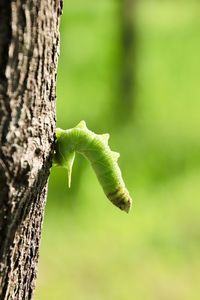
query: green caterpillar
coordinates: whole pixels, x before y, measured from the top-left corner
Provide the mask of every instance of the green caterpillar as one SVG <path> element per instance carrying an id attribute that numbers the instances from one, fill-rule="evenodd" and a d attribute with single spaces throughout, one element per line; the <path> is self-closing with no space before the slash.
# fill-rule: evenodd
<path id="1" fill-rule="evenodd" d="M 85 121 L 81 121 L 76 127 L 66 130 L 58 128 L 56 131 L 56 138 L 57 138 L 55 155 L 54 156 L 54 166 L 60 166 L 67 169 L 68 177 L 68 185 L 71 186 L 71 176 L 73 164 L 75 157 L 75 152 L 81 153 L 84 156 L 89 160 L 106 195 L 111 202 L 122 210 L 129 212 L 131 206 L 132 200 L 122 178 L 121 172 L 117 162 L 120 155 L 116 152 L 113 152 L 108 145 L 109 134 L 98 135 L 88 129 L 86 125 Z"/>

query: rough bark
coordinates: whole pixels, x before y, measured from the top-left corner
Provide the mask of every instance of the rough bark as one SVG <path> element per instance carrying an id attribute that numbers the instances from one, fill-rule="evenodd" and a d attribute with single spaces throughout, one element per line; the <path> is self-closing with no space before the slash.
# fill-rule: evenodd
<path id="1" fill-rule="evenodd" d="M 41 231 L 49 172 L 51 166 L 55 135 L 55 86 L 59 44 L 59 18 L 61 14 L 62 6 L 62 0 L 0 0 L 0 299 L 4 300 L 31 299 L 34 291 Z"/>

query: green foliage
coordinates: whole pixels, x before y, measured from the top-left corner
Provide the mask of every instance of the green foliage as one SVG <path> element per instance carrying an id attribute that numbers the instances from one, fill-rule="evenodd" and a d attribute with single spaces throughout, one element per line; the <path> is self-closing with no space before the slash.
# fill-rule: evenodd
<path id="1" fill-rule="evenodd" d="M 35 300 L 71 299 L 76 300 L 126 300 L 139 299 L 158 300 L 162 299 L 179 300 L 198 300 L 200 292 L 199 284 L 200 268 L 199 257 L 200 245 L 199 241 L 200 157 L 199 119 L 200 103 L 199 75 L 200 29 L 199 6 L 198 1 L 139 1 L 137 24 L 138 39 L 137 52 L 137 85 L 134 120 L 130 120 L 125 124 L 121 123 L 119 113 L 119 123 L 116 128 L 111 121 L 112 110 L 116 102 L 113 96 L 115 75 L 118 56 L 117 31 L 117 1 L 79 1 L 66 3 L 61 28 L 61 53 L 58 77 L 58 90 L 57 113 L 58 127 L 69 128 L 81 119 L 87 120 L 88 125 L 98 132 L 107 130 L 112 134 L 111 147 L 118 148 L 121 154 L 121 164 L 125 179 L 135 200 L 133 213 L 128 216 L 114 210 L 107 200 L 103 201 L 104 196 L 91 170 L 85 161 L 78 157 L 79 162 L 75 162 L 73 184 L 69 191 L 66 187 L 66 172 L 54 168 L 50 178 L 49 193 L 40 259 L 38 285 Z"/>

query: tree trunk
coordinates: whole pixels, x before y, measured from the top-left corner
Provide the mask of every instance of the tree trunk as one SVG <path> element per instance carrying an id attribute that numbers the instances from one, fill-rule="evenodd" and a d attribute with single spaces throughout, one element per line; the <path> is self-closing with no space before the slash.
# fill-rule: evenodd
<path id="1" fill-rule="evenodd" d="M 120 23 L 119 21 L 120 45 L 119 70 L 119 82 L 117 91 L 118 93 L 118 100 L 119 98 L 117 109 L 117 123 L 119 123 L 118 117 L 120 111 L 120 116 L 121 122 L 129 121 L 131 119 L 134 108 L 134 104 L 135 86 L 136 62 L 137 39 L 136 34 L 136 24 L 135 20 L 136 16 L 136 12 L 137 0 L 120 0 Z"/>
<path id="2" fill-rule="evenodd" d="M 56 73 L 59 44 L 59 18 L 61 14 L 62 6 L 62 0 L 0 0 L 0 299 L 5 300 L 31 299 L 34 291 L 40 239 L 47 187 L 47 181 L 52 161 L 55 137 L 55 95 Z"/>

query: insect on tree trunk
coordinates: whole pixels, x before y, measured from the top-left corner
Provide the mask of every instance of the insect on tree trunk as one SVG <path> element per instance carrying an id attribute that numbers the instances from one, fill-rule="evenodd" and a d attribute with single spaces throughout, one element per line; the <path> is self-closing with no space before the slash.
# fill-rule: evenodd
<path id="1" fill-rule="evenodd" d="M 48 177 L 52 161 L 55 137 L 55 90 L 56 74 L 59 46 L 59 19 L 62 9 L 62 0 L 0 0 L 0 296 L 1 300 L 31 299 L 34 290 L 42 223 L 45 203 Z"/>

